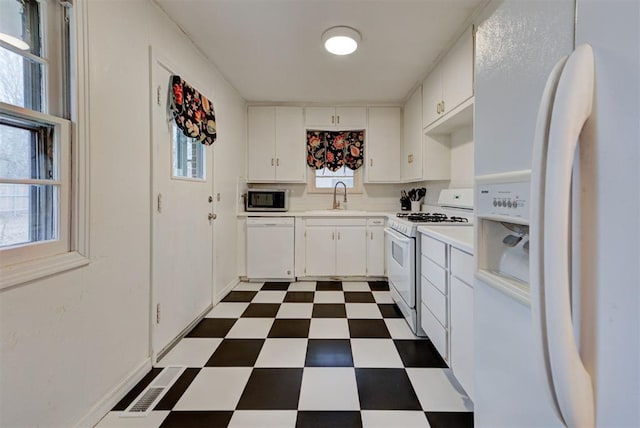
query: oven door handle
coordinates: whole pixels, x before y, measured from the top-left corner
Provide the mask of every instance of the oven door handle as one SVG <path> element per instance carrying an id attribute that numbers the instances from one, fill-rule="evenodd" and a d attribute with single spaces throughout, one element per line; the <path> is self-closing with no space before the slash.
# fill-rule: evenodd
<path id="1" fill-rule="evenodd" d="M 411 240 L 411 238 L 405 236 L 399 233 L 394 230 L 389 228 L 385 228 L 384 230 L 385 234 L 392 238 L 393 240 L 398 241 L 405 244 L 410 244 Z"/>

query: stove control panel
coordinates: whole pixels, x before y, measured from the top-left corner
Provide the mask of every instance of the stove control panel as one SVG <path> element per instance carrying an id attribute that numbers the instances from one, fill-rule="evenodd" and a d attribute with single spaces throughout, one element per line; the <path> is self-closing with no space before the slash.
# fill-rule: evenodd
<path id="1" fill-rule="evenodd" d="M 477 199 L 478 203 L 478 215 L 483 217 L 490 216 L 502 216 L 515 218 L 519 218 L 528 222 L 529 218 L 529 202 L 530 184 L 527 180 L 522 182 L 500 183 L 478 183 L 477 187 L 478 191 Z"/>

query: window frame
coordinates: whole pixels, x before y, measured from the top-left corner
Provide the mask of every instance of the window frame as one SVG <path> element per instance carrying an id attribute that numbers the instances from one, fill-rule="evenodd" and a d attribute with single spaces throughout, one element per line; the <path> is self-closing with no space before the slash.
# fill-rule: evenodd
<path id="1" fill-rule="evenodd" d="M 0 290 L 26 284 L 30 282 L 90 264 L 89 245 L 89 229 L 90 201 L 88 197 L 90 186 L 89 149 L 86 144 L 90 136 L 89 110 L 88 55 L 87 33 L 88 13 L 85 2 L 59 2 L 55 0 L 37 0 L 41 7 L 40 18 L 42 41 L 42 59 L 45 63 L 42 86 L 43 112 L 38 112 L 8 104 L 0 103 L 3 110 L 9 111 L 14 115 L 22 115 L 29 120 L 42 122 L 54 128 L 54 144 L 58 144 L 58 150 L 61 162 L 58 166 L 59 178 L 63 182 L 61 186 L 58 213 L 60 225 L 58 240 L 34 242 L 10 249 L 22 248 L 20 256 L 12 257 L 12 264 L 4 264 L 6 250 L 0 250 L 3 262 L 0 266 Z M 3 48 L 11 49 L 6 44 L 2 44 Z M 65 48 L 65 39 L 69 44 Z"/>
<path id="2" fill-rule="evenodd" d="M 314 194 L 333 194 L 334 188 L 320 188 L 316 187 L 316 170 L 310 167 L 309 168 L 311 172 L 307 174 L 308 178 L 307 183 L 307 193 Z M 347 188 L 347 192 L 350 194 L 363 194 L 363 179 L 362 168 L 358 168 L 357 170 L 354 170 L 354 188 Z"/>

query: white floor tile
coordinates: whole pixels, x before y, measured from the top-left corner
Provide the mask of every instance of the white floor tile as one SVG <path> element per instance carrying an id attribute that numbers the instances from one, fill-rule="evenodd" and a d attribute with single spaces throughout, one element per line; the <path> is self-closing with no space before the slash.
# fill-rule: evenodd
<path id="1" fill-rule="evenodd" d="M 298 410 L 359 410 L 360 406 L 354 368 L 305 368 L 303 375 Z"/>
<path id="2" fill-rule="evenodd" d="M 316 291 L 314 297 L 314 303 L 345 303 L 344 294 L 342 291 Z"/>
<path id="3" fill-rule="evenodd" d="M 361 413 L 363 428 L 429 428 L 430 426 L 424 412 L 418 411 L 362 411 Z"/>
<path id="4" fill-rule="evenodd" d="M 276 318 L 303 319 L 308 319 L 312 317 L 313 303 L 283 303 L 280 307 L 278 312 Z"/>
<path id="5" fill-rule="evenodd" d="M 157 363 L 157 367 L 165 367 L 173 365 L 192 367 L 203 367 L 222 341 L 222 338 L 183 338 L 178 344 Z"/>
<path id="6" fill-rule="evenodd" d="M 270 330 L 274 320 L 273 318 L 239 318 L 236 322 L 226 336 L 226 338 L 266 338 Z"/>
<path id="7" fill-rule="evenodd" d="M 235 287 L 234 287 L 233 291 L 259 291 L 265 283 L 261 282 L 252 283 L 248 282 L 241 282 Z"/>
<path id="8" fill-rule="evenodd" d="M 266 338 L 256 362 L 255 367 L 304 367 L 306 355 L 307 343 L 307 339 L 279 338 L 267 339 Z"/>
<path id="9" fill-rule="evenodd" d="M 291 283 L 288 289 L 288 291 L 315 291 L 316 287 L 316 282 L 314 281 L 300 281 L 302 282 L 297 282 Z"/>
<path id="10" fill-rule="evenodd" d="M 251 303 L 282 303 L 286 294 L 286 291 L 259 291 L 253 299 Z"/>
<path id="11" fill-rule="evenodd" d="M 204 368 L 200 371 L 191 384 L 174 407 L 174 410 L 234 410 L 238 402 L 251 373 L 252 367 L 227 367 L 225 368 Z"/>
<path id="12" fill-rule="evenodd" d="M 405 319 L 401 318 L 387 318 L 384 320 L 392 338 L 397 339 L 417 340 L 421 338 L 414 335 L 410 328 Z"/>
<path id="13" fill-rule="evenodd" d="M 357 282 L 359 281 L 347 282 L 346 281 L 342 283 L 343 287 L 343 291 L 348 292 L 371 291 L 370 287 L 368 283 L 369 282 Z"/>
<path id="14" fill-rule="evenodd" d="M 239 318 L 247 307 L 249 306 L 249 302 L 219 302 L 206 316 L 206 318 Z"/>
<path id="15" fill-rule="evenodd" d="M 373 291 L 374 300 L 379 304 L 387 304 L 394 303 L 394 302 L 389 291 Z"/>
<path id="16" fill-rule="evenodd" d="M 294 428 L 296 424 L 297 412 L 295 411 L 235 411 L 227 428 Z"/>
<path id="17" fill-rule="evenodd" d="M 160 426 L 169 413 L 169 411 L 153 411 L 145 417 L 119 417 L 124 412 L 116 411 L 112 411 L 107 414 L 94 428 L 156 428 Z"/>
<path id="18" fill-rule="evenodd" d="M 308 338 L 321 339 L 335 339 L 344 338 L 348 339 L 350 336 L 347 319 L 327 318 L 313 318 L 311 320 Z"/>
<path id="19" fill-rule="evenodd" d="M 389 339 L 351 339 L 351 345 L 353 358 L 355 367 L 383 368 L 404 367 L 393 341 Z"/>
<path id="20" fill-rule="evenodd" d="M 346 303 L 346 313 L 348 318 L 353 319 L 378 319 L 383 317 L 376 303 Z"/>
<path id="21" fill-rule="evenodd" d="M 472 401 L 468 398 L 451 373 L 450 369 L 418 368 L 407 368 L 406 370 L 418 398 L 422 406 L 425 411 L 473 411 Z"/>

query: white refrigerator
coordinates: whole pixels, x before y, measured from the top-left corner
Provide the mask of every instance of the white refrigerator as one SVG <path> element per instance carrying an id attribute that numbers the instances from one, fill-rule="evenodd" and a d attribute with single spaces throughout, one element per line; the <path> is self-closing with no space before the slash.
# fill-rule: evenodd
<path id="1" fill-rule="evenodd" d="M 553 426 L 640 427 L 640 208 L 640 0 L 507 0 L 490 4 L 491 13 L 478 24 L 476 40 L 474 131 L 477 215 L 477 271 L 474 289 L 474 354 L 475 373 L 474 416 L 476 427 Z M 502 215 L 508 204 L 514 216 Z M 541 157 L 540 148 L 547 148 L 548 157 Z M 565 138 L 569 148 L 558 147 Z M 577 118 L 566 114 L 578 109 Z"/>

